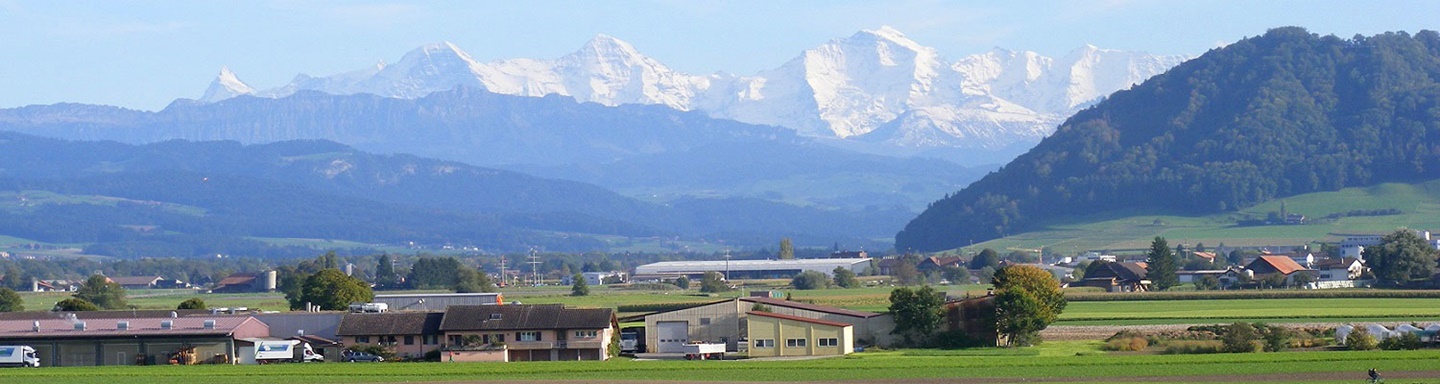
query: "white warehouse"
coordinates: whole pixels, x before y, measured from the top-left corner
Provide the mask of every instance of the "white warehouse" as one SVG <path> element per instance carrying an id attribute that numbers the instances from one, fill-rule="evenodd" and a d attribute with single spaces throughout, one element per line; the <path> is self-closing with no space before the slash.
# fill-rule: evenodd
<path id="1" fill-rule="evenodd" d="M 871 258 L 833 258 L 826 259 L 747 260 L 689 261 L 676 261 L 652 263 L 636 267 L 635 272 L 636 279 L 649 278 L 665 278 L 683 275 L 693 278 L 697 278 L 708 272 L 728 273 L 728 277 L 732 279 L 789 278 L 804 271 L 815 271 L 831 276 L 836 267 L 848 269 L 858 274 L 862 273 L 871 267 Z"/>

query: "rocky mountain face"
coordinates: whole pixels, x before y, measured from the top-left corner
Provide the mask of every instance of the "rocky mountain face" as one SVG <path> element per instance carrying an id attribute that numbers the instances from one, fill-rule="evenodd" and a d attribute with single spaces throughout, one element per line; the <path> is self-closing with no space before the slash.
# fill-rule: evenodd
<path id="1" fill-rule="evenodd" d="M 805 136 L 844 139 L 838 144 L 874 152 L 945 155 L 946 148 L 1008 152 L 1017 146 L 1027 148 L 1052 131 L 1059 121 L 1107 94 L 1130 86 L 1180 63 L 1185 57 L 1114 51 L 1085 46 L 1055 60 L 1032 52 L 997 50 L 948 62 L 936 49 L 917 43 L 893 28 L 884 27 L 833 40 L 808 50 L 777 68 L 746 76 L 725 73 L 694 75 L 675 71 L 617 38 L 600 34 L 575 52 L 555 59 L 512 59 L 481 64 L 452 43 L 424 46 L 403 56 L 398 62 L 326 77 L 299 76 L 286 86 L 267 90 L 253 90 L 226 69 L 199 101 L 212 103 L 239 95 L 277 98 L 308 90 L 340 95 L 364 93 L 397 98 L 416 98 L 464 85 L 500 94 L 539 97 L 559 95 L 607 106 L 630 104 L 659 105 L 747 123 L 787 127 Z"/>

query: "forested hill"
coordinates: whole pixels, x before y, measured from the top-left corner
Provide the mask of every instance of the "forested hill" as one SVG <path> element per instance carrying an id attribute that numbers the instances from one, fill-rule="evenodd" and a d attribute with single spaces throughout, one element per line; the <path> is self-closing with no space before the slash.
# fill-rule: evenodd
<path id="1" fill-rule="evenodd" d="M 1072 116 L 1032 150 L 968 187 L 934 203 L 896 235 L 896 248 L 929 251 L 947 249 L 1039 228 L 1060 218 L 1125 209 L 1197 214 L 1230 211 L 1286 196 L 1394 181 L 1414 181 L 1440 178 L 1440 34 L 1426 30 L 1413 35 L 1401 32 L 1349 39 L 1311 34 L 1302 28 L 1286 27 L 1213 50 Z"/>

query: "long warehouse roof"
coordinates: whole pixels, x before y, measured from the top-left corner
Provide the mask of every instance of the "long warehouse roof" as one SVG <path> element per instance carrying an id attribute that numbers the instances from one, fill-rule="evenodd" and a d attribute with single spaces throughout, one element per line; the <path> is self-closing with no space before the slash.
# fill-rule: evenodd
<path id="1" fill-rule="evenodd" d="M 870 258 L 833 258 L 831 259 L 797 259 L 775 260 L 728 260 L 728 270 L 735 271 L 794 270 L 798 269 L 831 271 L 836 267 L 845 267 L 849 268 L 860 263 L 869 263 Z M 636 274 L 667 274 L 694 273 L 712 271 L 722 271 L 727 269 L 727 260 L 710 261 L 678 261 L 660 262 L 638 266 L 635 271 Z"/>

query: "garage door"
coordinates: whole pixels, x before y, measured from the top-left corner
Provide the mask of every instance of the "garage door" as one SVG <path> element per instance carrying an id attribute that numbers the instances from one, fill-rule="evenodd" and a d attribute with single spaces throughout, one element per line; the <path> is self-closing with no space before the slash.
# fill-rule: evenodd
<path id="1" fill-rule="evenodd" d="M 658 344 L 657 351 L 660 353 L 684 353 L 683 345 L 688 342 L 688 321 L 664 321 L 656 323 Z"/>

